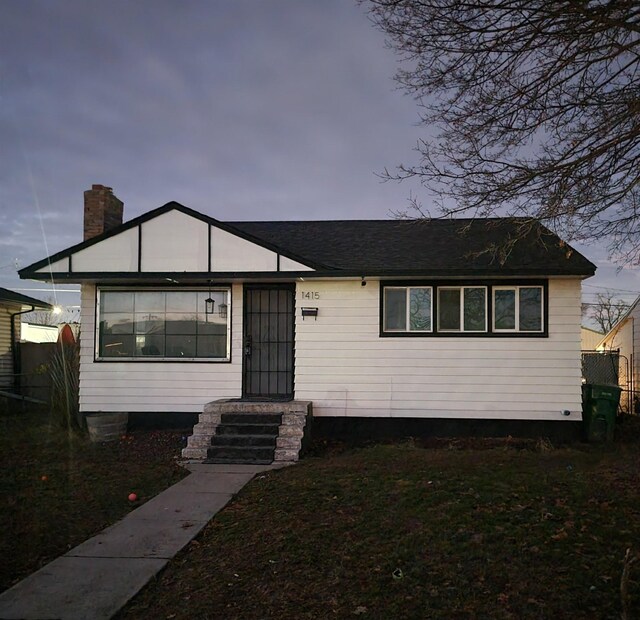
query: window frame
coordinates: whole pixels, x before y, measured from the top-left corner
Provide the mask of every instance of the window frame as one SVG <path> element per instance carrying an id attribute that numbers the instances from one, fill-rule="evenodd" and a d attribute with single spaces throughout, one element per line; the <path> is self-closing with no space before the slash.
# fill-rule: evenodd
<path id="1" fill-rule="evenodd" d="M 232 286 L 228 284 L 217 285 L 211 284 L 211 286 L 164 286 L 150 285 L 128 286 L 96 286 L 94 304 L 95 308 L 94 315 L 95 324 L 94 329 L 94 362 L 105 363 L 121 362 L 132 363 L 231 363 L 232 359 L 231 343 L 232 339 Z M 100 328 L 101 320 L 100 316 L 101 296 L 102 292 L 146 292 L 181 293 L 186 292 L 209 293 L 225 291 L 227 295 L 226 357 L 174 357 L 152 356 L 128 356 L 118 357 L 102 356 L 100 350 Z"/>
<path id="2" fill-rule="evenodd" d="M 406 306 L 405 317 L 405 325 L 410 327 L 411 297 L 411 289 L 429 289 L 430 293 L 430 330 L 414 330 L 408 329 L 400 330 L 396 329 L 388 330 L 384 329 L 386 334 L 423 334 L 432 333 L 434 329 L 434 291 L 433 286 L 429 285 L 425 286 L 420 285 L 404 286 L 399 286 L 394 285 L 383 287 L 386 289 L 405 290 L 405 302 Z M 382 329 L 386 324 L 386 296 L 382 300 Z"/>
<path id="3" fill-rule="evenodd" d="M 436 314 L 437 324 L 437 332 L 445 334 L 486 334 L 488 331 L 488 305 L 489 287 L 485 285 L 441 285 L 436 287 L 438 297 L 437 302 L 438 311 L 440 304 L 440 291 L 453 290 L 459 290 L 461 294 L 460 313 L 460 329 L 456 330 L 452 329 L 442 329 L 440 326 L 440 315 L 439 310 Z M 464 327 L 465 305 L 465 291 L 468 289 L 483 289 L 485 293 L 484 306 L 484 329 L 478 330 L 466 330 Z"/>
<path id="4" fill-rule="evenodd" d="M 452 279 L 435 280 L 433 279 L 379 280 L 379 338 L 425 337 L 472 338 L 548 338 L 549 296 L 548 278 L 521 278 L 508 277 L 504 278 Z M 494 289 L 500 287 L 542 287 L 542 331 L 505 331 L 493 329 L 494 322 L 493 293 Z M 384 318 L 384 290 L 388 287 L 432 287 L 432 331 L 385 331 Z M 463 287 L 473 288 L 486 287 L 486 303 L 486 331 L 438 331 L 438 288 L 461 288 Z"/>
<path id="5" fill-rule="evenodd" d="M 545 318 L 546 314 L 545 309 L 545 301 L 546 297 L 544 287 L 538 284 L 506 284 L 492 287 L 492 331 L 497 334 L 502 333 L 533 334 L 538 334 L 544 332 L 546 323 Z M 541 290 L 542 297 L 542 301 L 540 305 L 541 309 L 541 330 L 524 330 L 520 329 L 520 289 L 537 288 Z M 495 323 L 496 319 L 495 314 L 495 292 L 502 290 L 515 290 L 515 296 L 514 321 L 515 327 L 512 329 L 496 328 Z"/>

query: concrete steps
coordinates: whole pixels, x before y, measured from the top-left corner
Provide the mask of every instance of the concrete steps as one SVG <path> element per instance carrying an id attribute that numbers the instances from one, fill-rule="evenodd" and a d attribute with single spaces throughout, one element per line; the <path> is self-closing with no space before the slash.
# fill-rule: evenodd
<path id="1" fill-rule="evenodd" d="M 269 464 L 273 462 L 282 414 L 266 413 L 221 413 L 221 421 L 216 430 L 216 434 L 211 437 L 211 446 L 207 450 L 207 457 L 204 463 L 232 463 L 255 464 Z"/>
<path id="2" fill-rule="evenodd" d="M 207 463 L 220 463 L 265 464 L 297 461 L 300 457 L 300 453 L 309 436 L 312 407 L 310 402 L 292 401 L 283 403 L 265 402 L 246 402 L 230 400 L 208 402 L 193 429 L 193 434 L 189 437 L 187 446 L 182 453 L 185 458 L 203 460 Z"/>

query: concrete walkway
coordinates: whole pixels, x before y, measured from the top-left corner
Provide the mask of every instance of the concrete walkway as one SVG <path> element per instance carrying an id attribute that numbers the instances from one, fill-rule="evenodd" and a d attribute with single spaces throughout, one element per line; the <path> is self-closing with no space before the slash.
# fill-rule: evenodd
<path id="1" fill-rule="evenodd" d="M 188 464 L 191 474 L 129 514 L 122 520 L 53 561 L 0 595 L 0 620 L 76 620 L 108 620 L 136 594 L 187 544 L 198 534 L 212 517 L 257 473 L 284 465 L 255 466 L 251 465 L 208 465 Z"/>

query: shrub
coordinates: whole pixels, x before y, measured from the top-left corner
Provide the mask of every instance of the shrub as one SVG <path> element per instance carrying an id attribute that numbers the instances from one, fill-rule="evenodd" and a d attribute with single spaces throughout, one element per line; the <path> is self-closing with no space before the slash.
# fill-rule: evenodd
<path id="1" fill-rule="evenodd" d="M 51 390 L 51 407 L 53 418 L 58 421 L 61 426 L 68 429 L 77 431 L 83 429 L 83 423 L 79 408 L 79 346 L 76 342 L 72 344 L 58 344 L 49 364 L 52 385 Z"/>

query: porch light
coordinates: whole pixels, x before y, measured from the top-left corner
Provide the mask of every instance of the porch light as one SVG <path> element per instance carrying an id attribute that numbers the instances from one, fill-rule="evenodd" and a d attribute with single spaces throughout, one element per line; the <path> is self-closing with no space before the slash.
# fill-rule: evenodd
<path id="1" fill-rule="evenodd" d="M 220 317 L 222 318 L 226 318 L 227 316 L 228 305 L 224 303 L 223 303 L 219 305 L 219 309 L 218 312 Z"/>
<path id="2" fill-rule="evenodd" d="M 206 315 L 210 315 L 214 313 L 215 300 L 211 297 L 211 281 L 209 281 L 209 284 L 208 297 L 205 301 L 205 313 Z"/>

